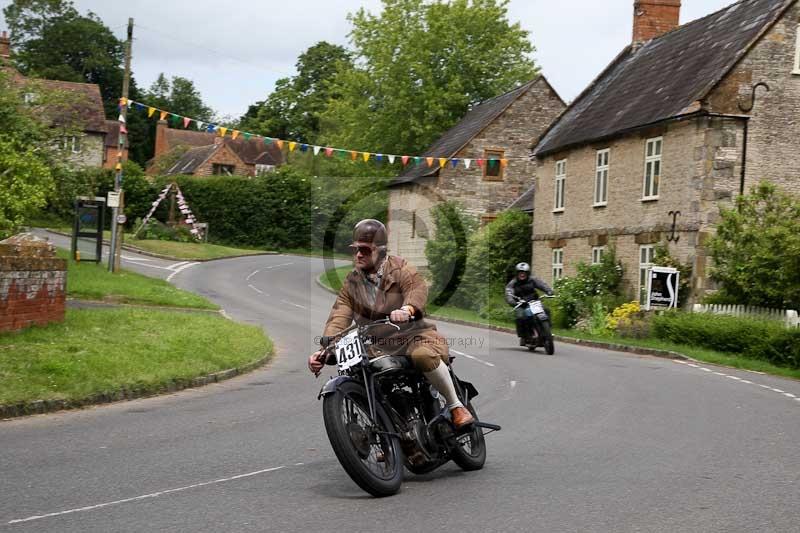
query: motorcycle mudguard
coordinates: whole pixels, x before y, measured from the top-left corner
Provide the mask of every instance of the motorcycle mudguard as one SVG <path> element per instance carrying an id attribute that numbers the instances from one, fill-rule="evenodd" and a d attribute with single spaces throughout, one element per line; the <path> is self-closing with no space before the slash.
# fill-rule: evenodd
<path id="1" fill-rule="evenodd" d="M 321 389 L 318 395 L 318 400 L 333 393 L 344 383 L 350 381 L 355 381 L 352 377 L 348 376 L 337 376 L 329 379 Z"/>
<path id="2" fill-rule="evenodd" d="M 467 402 L 471 401 L 474 398 L 479 394 L 477 390 L 472 383 L 464 381 L 458 378 L 457 377 L 459 383 L 460 389 L 465 393 Z"/>

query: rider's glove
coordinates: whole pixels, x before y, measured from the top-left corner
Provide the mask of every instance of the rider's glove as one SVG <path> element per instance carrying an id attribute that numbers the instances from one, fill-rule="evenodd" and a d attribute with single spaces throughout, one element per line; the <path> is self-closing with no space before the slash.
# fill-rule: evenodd
<path id="1" fill-rule="evenodd" d="M 322 370 L 325 364 L 324 360 L 323 351 L 319 350 L 310 356 L 308 360 L 308 369 L 318 377 Z"/>

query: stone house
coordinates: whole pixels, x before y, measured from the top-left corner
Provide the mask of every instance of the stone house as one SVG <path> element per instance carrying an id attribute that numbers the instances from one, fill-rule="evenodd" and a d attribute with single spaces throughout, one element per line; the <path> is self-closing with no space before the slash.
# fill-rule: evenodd
<path id="1" fill-rule="evenodd" d="M 708 277 L 710 260 L 704 244 L 714 231 L 721 207 L 730 207 L 734 199 L 764 178 L 791 192 L 800 193 L 800 171 L 794 159 L 800 146 L 800 8 L 797 0 L 744 0 L 679 27 L 680 0 L 638 0 L 634 2 L 633 40 L 568 108 L 534 145 L 533 152 L 538 163 L 533 236 L 533 268 L 547 282 L 575 273 L 578 262 L 595 263 L 612 244 L 624 268 L 624 284 L 631 297 L 640 296 L 656 245 L 666 244 L 672 256 L 693 267 L 692 300 L 715 287 Z"/>
<path id="2" fill-rule="evenodd" d="M 13 81 L 22 91 L 26 104 L 39 106 L 43 115 L 48 117 L 54 127 L 69 130 L 60 141 L 59 146 L 64 155 L 64 159 L 75 166 L 103 167 L 105 159 L 105 144 L 109 133 L 99 86 L 95 84 L 81 83 L 31 78 L 22 75 L 11 66 L 11 42 L 5 30 L 0 36 L 0 68 L 11 75 Z M 37 100 L 39 91 L 51 94 L 65 102 L 55 106 Z"/>
<path id="3" fill-rule="evenodd" d="M 458 159 L 455 166 L 451 164 L 427 166 L 410 163 L 404 172 L 389 184 L 389 253 L 400 255 L 419 268 L 426 268 L 427 262 L 424 252 L 426 240 L 432 236 L 433 226 L 431 210 L 434 206 L 447 200 L 452 200 L 461 204 L 467 213 L 484 223 L 491 221 L 533 185 L 536 164 L 528 158 L 530 145 L 565 108 L 565 104 L 544 76 L 539 75 L 533 80 L 511 91 L 476 105 L 454 126 L 446 132 L 424 152 L 423 157 Z M 471 160 L 470 168 L 465 168 L 464 159 Z"/>
<path id="4" fill-rule="evenodd" d="M 213 133 L 169 128 L 166 121 L 162 120 L 157 123 L 154 157 L 148 165 L 147 174 L 184 175 L 194 175 L 199 176 L 222 175 L 254 176 L 260 173 L 271 171 L 283 163 L 283 153 L 276 144 L 265 144 L 261 138 L 223 138 Z M 162 168 L 157 164 L 160 158 L 168 157 L 172 153 L 179 155 L 177 160 Z"/>

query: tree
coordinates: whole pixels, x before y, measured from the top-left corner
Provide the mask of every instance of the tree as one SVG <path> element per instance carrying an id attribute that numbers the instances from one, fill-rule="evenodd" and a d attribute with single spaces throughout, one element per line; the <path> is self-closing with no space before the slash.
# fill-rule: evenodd
<path id="1" fill-rule="evenodd" d="M 80 14 L 70 0 L 14 0 L 3 11 L 14 40 L 14 59 L 19 71 L 30 76 L 58 80 L 99 84 L 107 116 L 115 118 L 117 104 L 122 90 L 124 45 L 94 13 Z"/>
<path id="2" fill-rule="evenodd" d="M 738 197 L 735 209 L 723 209 L 716 234 L 707 244 L 714 262 L 711 273 L 713 279 L 722 284 L 722 290 L 726 296 L 742 304 L 776 308 L 800 309 L 800 203 L 799 197 L 780 191 L 772 183 L 762 182 L 751 190 L 750 194 Z"/>
<path id="3" fill-rule="evenodd" d="M 341 96 L 330 101 L 322 117 L 323 137 L 326 143 L 385 153 L 419 153 L 461 118 L 470 106 L 503 93 L 533 78 L 537 70 L 530 56 L 534 49 L 528 38 L 528 32 L 507 20 L 507 0 L 383 0 L 383 11 L 377 16 L 362 9 L 348 17 L 353 27 L 350 36 L 357 60 L 356 68 L 339 71 L 330 90 Z"/>
<path id="4" fill-rule="evenodd" d="M 337 98 L 329 85 L 339 70 L 348 70 L 352 68 L 352 57 L 343 47 L 322 41 L 308 49 L 299 56 L 296 66 L 298 74 L 291 78 L 282 78 L 277 81 L 275 89 L 266 100 L 252 105 L 242 119 L 240 127 L 261 133 L 268 136 L 308 143 L 316 142 L 319 132 L 320 114 L 324 111 L 330 100 Z"/>

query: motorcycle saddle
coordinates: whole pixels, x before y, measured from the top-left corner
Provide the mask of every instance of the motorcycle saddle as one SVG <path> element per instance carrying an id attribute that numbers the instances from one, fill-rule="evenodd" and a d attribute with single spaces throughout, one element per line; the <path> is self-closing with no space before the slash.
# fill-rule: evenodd
<path id="1" fill-rule="evenodd" d="M 383 355 L 370 360 L 370 368 L 375 373 L 381 373 L 389 371 L 414 370 L 413 364 L 410 358 L 405 356 L 399 356 Z"/>

